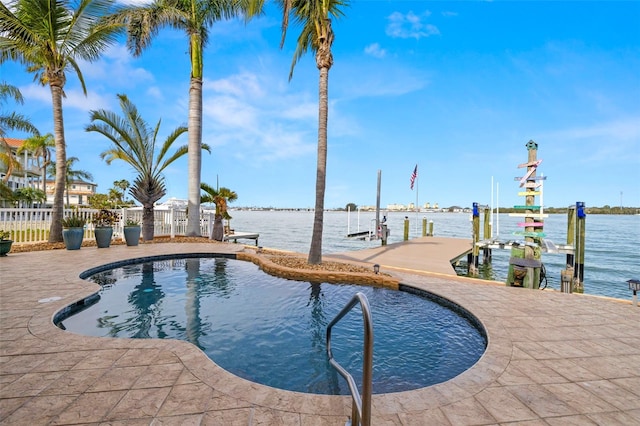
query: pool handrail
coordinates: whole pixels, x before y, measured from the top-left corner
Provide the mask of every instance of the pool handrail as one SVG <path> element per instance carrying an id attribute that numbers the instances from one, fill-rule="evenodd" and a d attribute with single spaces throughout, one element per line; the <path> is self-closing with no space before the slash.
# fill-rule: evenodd
<path id="1" fill-rule="evenodd" d="M 373 355 L 373 327 L 370 310 L 367 298 L 363 293 L 357 292 L 348 303 L 327 326 L 327 353 L 329 362 L 347 382 L 350 390 L 353 402 L 352 407 L 352 414 L 351 421 L 353 425 L 370 426 L 371 422 L 372 375 Z M 353 376 L 346 370 L 334 359 L 331 348 L 331 331 L 333 326 L 339 321 L 358 303 L 360 304 L 363 317 L 364 333 L 362 393 L 362 398 L 360 395 Z"/>

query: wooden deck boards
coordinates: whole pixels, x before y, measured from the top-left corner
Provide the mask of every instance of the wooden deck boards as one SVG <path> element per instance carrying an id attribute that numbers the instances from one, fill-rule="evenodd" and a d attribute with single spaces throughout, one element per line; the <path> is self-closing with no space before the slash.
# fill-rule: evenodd
<path id="1" fill-rule="evenodd" d="M 450 275 L 457 275 L 451 262 L 462 257 L 472 249 L 472 239 L 449 238 L 443 237 L 422 237 L 416 239 L 363 250 L 339 253 L 326 256 L 346 260 L 378 264 L 382 267 L 405 269 L 427 272 L 433 272 Z"/>

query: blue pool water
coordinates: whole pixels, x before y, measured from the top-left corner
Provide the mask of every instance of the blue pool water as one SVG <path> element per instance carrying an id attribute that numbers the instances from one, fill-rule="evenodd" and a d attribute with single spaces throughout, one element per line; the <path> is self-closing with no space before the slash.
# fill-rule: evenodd
<path id="1" fill-rule="evenodd" d="M 374 334 L 373 393 L 384 393 L 410 390 L 446 381 L 469 368 L 480 358 L 486 346 L 486 339 L 473 319 L 426 298 L 409 292 L 351 285 L 319 284 L 282 279 L 268 275 L 252 263 L 225 258 L 185 258 L 126 265 L 93 275 L 89 278 L 102 286 L 98 301 L 58 322 L 66 330 L 87 335 L 138 338 L 171 338 L 189 341 L 200 348 L 218 365 L 243 378 L 282 389 L 319 394 L 348 394 L 347 384 L 328 363 L 326 353 L 326 326 L 359 290 L 367 296 L 372 311 Z M 332 329 L 332 348 L 335 358 L 350 371 L 360 386 L 362 360 L 363 328 L 361 310 L 356 308 Z"/>

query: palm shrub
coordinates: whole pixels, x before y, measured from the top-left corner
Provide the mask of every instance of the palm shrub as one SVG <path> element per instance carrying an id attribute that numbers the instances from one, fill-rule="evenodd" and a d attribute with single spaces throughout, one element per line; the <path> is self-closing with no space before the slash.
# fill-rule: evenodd
<path id="1" fill-rule="evenodd" d="M 92 124 L 86 126 L 85 131 L 100 133 L 112 142 L 112 147 L 101 153 L 101 157 L 108 164 L 115 160 L 125 161 L 136 171 L 137 175 L 130 190 L 131 196 L 143 205 L 142 230 L 142 236 L 144 241 L 152 240 L 154 233 L 154 203 L 162 198 L 167 193 L 162 173 L 168 166 L 188 152 L 188 145 L 179 146 L 171 155 L 169 151 L 178 138 L 187 131 L 187 127 L 179 126 L 170 133 L 161 145 L 157 142 L 157 138 L 160 128 L 161 120 L 153 127 L 149 126 L 147 122 L 142 118 L 134 104 L 123 94 L 117 94 L 123 115 L 105 110 L 91 110 L 90 115 Z M 209 147 L 204 143 L 201 148 L 209 151 Z"/>
<path id="2" fill-rule="evenodd" d="M 83 218 L 75 214 L 73 214 L 62 219 L 62 227 L 65 228 L 77 228 L 84 227 L 86 220 Z"/>

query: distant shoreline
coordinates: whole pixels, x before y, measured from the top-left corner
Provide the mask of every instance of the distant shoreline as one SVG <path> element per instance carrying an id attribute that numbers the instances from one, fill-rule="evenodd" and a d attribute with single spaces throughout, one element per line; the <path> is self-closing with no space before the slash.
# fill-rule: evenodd
<path id="1" fill-rule="evenodd" d="M 587 214 L 618 215 L 640 215 L 640 207 L 624 207 L 621 209 L 618 207 L 611 208 L 606 206 L 604 207 L 586 207 L 585 209 Z M 402 210 L 392 210 L 384 208 L 379 209 L 381 212 L 390 213 L 463 213 L 471 214 L 472 208 L 450 207 L 451 208 L 438 209 Z M 259 207 L 230 207 L 228 211 L 280 211 L 303 212 L 313 212 L 314 208 L 295 208 Z M 559 208 L 551 207 L 545 207 L 544 212 L 548 214 L 567 214 L 568 207 Z M 501 208 L 493 208 L 493 213 L 521 213 L 522 210 L 511 208 Z M 343 208 L 324 209 L 328 212 L 348 212 Z M 362 212 L 375 212 L 375 209 L 366 208 L 358 211 Z M 351 210 L 352 213 L 357 213 L 358 210 Z M 484 209 L 485 205 L 480 207 Z"/>

